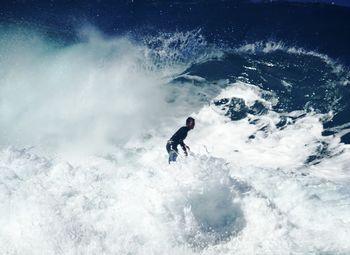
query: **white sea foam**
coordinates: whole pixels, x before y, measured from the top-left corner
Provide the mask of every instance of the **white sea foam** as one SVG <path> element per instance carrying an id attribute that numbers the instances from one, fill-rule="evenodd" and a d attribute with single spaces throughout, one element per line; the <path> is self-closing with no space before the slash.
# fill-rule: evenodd
<path id="1" fill-rule="evenodd" d="M 207 80 L 204 78 L 199 76 L 186 74 L 183 74 L 177 77 L 182 77 L 189 80 L 200 82 L 204 82 Z"/>
<path id="2" fill-rule="evenodd" d="M 277 104 L 277 99 L 274 97 L 272 92 L 270 92 L 264 91 L 267 94 L 271 94 L 271 99 L 268 101 L 262 97 L 262 94 L 263 90 L 261 89 L 257 86 L 240 81 L 239 81 L 232 84 L 226 88 L 222 90 L 220 94 L 215 99 L 229 98 L 233 97 L 242 98 L 245 102 L 246 105 L 250 106 L 254 104 L 254 102 L 258 100 L 264 103 L 266 107 L 271 109 L 273 105 Z"/>
<path id="3" fill-rule="evenodd" d="M 265 53 L 269 53 L 274 52 L 280 50 L 289 53 L 299 55 L 309 56 L 313 56 L 323 61 L 332 67 L 333 73 L 345 73 L 347 77 L 343 77 L 344 81 L 343 80 L 344 85 L 350 84 L 349 83 L 350 78 L 346 71 L 344 67 L 325 54 L 320 53 L 312 50 L 307 50 L 299 47 L 289 46 L 282 42 L 268 41 L 267 42 L 259 41 L 260 42 L 250 43 L 244 44 L 237 48 L 233 49 L 234 52 L 243 53 L 249 53 L 254 54 L 260 52 Z M 272 62 L 267 65 L 273 66 Z"/>
<path id="4" fill-rule="evenodd" d="M 213 105 L 189 103 L 198 91 L 185 87 L 165 87 L 163 78 L 172 71 L 158 73 L 152 68 L 140 68 L 139 62 L 146 56 L 144 49 L 125 38 L 104 39 L 93 33 L 89 40 L 67 47 L 55 47 L 38 37 L 33 44 L 24 43 L 13 35 L 16 46 L 3 46 L 1 63 L 5 63 L 0 84 L 1 97 L 0 204 L 0 254 L 250 254 L 311 254 L 315 253 L 350 254 L 348 239 L 350 226 L 349 165 L 350 147 L 341 143 L 339 137 L 323 137 L 322 115 L 311 112 L 298 111 L 287 113 L 278 113 L 273 111 L 277 98 L 265 99 L 262 94 L 270 93 L 252 84 L 240 82 L 231 83 L 219 93 L 213 93 L 215 99 L 239 97 L 250 107 L 257 100 L 263 102 L 267 109 L 266 115 L 251 115 L 238 121 L 232 121 Z M 165 142 L 184 121 L 189 114 L 196 119 L 196 128 L 189 132 L 186 142 L 191 148 L 190 156 L 186 158 L 181 154 L 176 164 L 168 165 Z M 86 149 L 79 161 L 72 161 L 67 154 Z M 64 153 L 62 157 L 52 158 L 49 149 Z M 309 161 L 311 156 L 321 157 L 317 162 Z M 286 117 L 286 123 L 282 128 L 277 124 Z M 324 146 L 328 151 L 319 156 Z"/>

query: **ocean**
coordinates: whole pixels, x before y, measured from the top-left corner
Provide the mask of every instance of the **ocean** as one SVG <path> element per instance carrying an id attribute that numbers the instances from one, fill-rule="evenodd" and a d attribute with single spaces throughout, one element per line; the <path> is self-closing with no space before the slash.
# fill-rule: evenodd
<path id="1" fill-rule="evenodd" d="M 136 1 L 47 1 L 14 1 L 5 3 L 0 13 L 0 254 L 175 254 L 350 254 L 350 217 L 350 58 L 350 7 L 312 3 L 225 1 Z M 184 123 L 189 115 L 196 120 L 196 127 L 189 132 L 185 142 L 191 148 L 187 158 L 181 150 L 176 163 L 168 164 L 167 141 Z"/>

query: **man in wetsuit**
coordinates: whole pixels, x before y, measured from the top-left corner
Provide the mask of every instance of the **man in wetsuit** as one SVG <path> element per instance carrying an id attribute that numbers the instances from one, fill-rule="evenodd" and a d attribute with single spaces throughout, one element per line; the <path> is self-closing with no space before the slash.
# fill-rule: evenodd
<path id="1" fill-rule="evenodd" d="M 171 161 L 176 161 L 178 155 L 178 151 L 177 146 L 180 144 L 186 156 L 188 155 L 187 150 L 191 149 L 184 143 L 184 140 L 187 136 L 188 131 L 192 130 L 193 129 L 195 125 L 195 121 L 192 117 L 188 117 L 186 121 L 186 126 L 181 127 L 169 140 L 167 143 L 166 148 L 169 154 L 169 165 Z"/>

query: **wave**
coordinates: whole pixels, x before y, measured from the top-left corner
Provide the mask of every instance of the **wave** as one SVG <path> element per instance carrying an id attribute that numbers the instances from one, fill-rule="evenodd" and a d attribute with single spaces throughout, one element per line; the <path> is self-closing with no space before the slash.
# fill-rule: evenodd
<path id="1" fill-rule="evenodd" d="M 327 56 L 279 44 L 265 46 L 261 43 L 235 48 L 210 44 L 199 31 L 160 34 L 141 39 L 129 36 L 109 37 L 89 28 L 82 31 L 80 41 L 67 45 L 51 42 L 41 35 L 30 31 L 23 35 L 5 32 L 0 41 L 1 66 L 0 85 L 0 201 L 3 206 L 0 210 L 0 253 L 9 254 L 149 254 L 226 254 L 349 253 L 349 166 L 350 147 L 341 140 L 349 128 L 348 115 L 334 125 L 326 127 L 336 116 L 344 116 L 348 109 L 348 70 Z M 189 157 L 180 154 L 177 164 L 168 165 L 165 142 L 189 114 L 196 119 L 196 128 L 190 132 L 186 141 L 192 147 Z"/>

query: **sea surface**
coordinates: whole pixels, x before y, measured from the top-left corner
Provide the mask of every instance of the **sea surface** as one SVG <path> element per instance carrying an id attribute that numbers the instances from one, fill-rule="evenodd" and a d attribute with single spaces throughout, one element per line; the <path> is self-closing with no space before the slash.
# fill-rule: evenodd
<path id="1" fill-rule="evenodd" d="M 226 1 L 136 1 L 9 1 L 0 7 L 0 254 L 32 255 L 45 254 L 123 254 L 131 255 L 258 254 L 350 254 L 350 7 L 310 3 Z M 185 122 L 188 115 L 196 119 L 196 125 L 184 142 L 191 147 L 188 158 L 181 153 L 176 163 L 169 165 L 165 146 L 167 141 Z"/>

